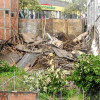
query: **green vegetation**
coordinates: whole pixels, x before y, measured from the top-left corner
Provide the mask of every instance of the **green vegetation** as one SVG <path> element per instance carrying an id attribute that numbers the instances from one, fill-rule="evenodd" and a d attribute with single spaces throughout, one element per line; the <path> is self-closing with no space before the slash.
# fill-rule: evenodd
<path id="1" fill-rule="evenodd" d="M 38 0 L 20 0 L 20 9 L 24 10 L 27 9 L 32 11 L 33 10 L 37 11 L 41 10 L 40 4 L 39 4 Z"/>
<path id="2" fill-rule="evenodd" d="M 39 0 L 19 0 L 20 4 L 19 2 L 20 9 L 21 9 L 24 16 L 24 18 L 26 14 L 25 11 L 27 9 L 30 11 L 34 11 L 32 10 L 37 11 L 41 11 L 42 9 L 38 1 Z"/>
<path id="3" fill-rule="evenodd" d="M 60 69 L 55 70 L 53 65 L 52 67 L 47 69 L 46 71 L 42 71 L 34 73 L 30 75 L 24 76 L 24 77 L 26 81 L 26 83 L 30 85 L 36 89 L 37 83 L 38 80 L 39 84 L 39 88 L 41 93 L 43 93 L 43 92 L 48 94 L 51 95 L 58 97 L 59 97 L 60 92 L 62 89 L 62 92 L 63 96 L 67 94 L 67 88 L 65 88 L 66 84 L 66 79 L 65 81 L 66 74 L 65 76 L 66 72 L 66 71 L 62 69 L 58 68 Z"/>
<path id="4" fill-rule="evenodd" d="M 21 81 L 16 78 L 16 84 L 15 84 L 17 92 L 18 91 L 34 91 L 33 88 L 36 90 L 39 89 L 40 94 L 39 95 L 40 100 L 47 100 L 47 98 L 50 98 L 50 100 L 59 100 L 56 98 L 60 98 L 62 93 L 63 100 L 67 100 L 65 99 L 72 100 L 81 100 L 83 99 L 83 95 L 76 90 L 78 89 L 68 90 L 66 87 L 66 80 L 73 81 L 80 89 L 80 90 L 84 89 L 84 91 L 87 97 L 88 97 L 87 100 L 91 100 L 94 98 L 98 98 L 98 94 L 100 90 L 100 56 L 88 55 L 82 54 L 77 60 L 77 61 L 74 66 L 75 68 L 75 70 L 70 74 L 72 75 L 68 77 L 68 75 L 66 78 L 66 70 L 60 69 L 54 69 L 54 66 L 51 67 L 46 70 L 43 70 L 28 74 L 23 70 L 20 70 L 18 67 L 14 66 L 9 66 L 6 62 L 2 61 L 0 61 L 0 84 L 4 84 L 4 82 L 13 77 L 15 71 L 16 76 L 21 79 Z M 0 90 L 6 90 L 12 91 L 14 88 L 14 79 L 7 83 L 9 83 L 9 87 L 8 85 L 1 87 L 0 86 Z M 22 81 L 24 81 L 25 84 L 24 85 Z"/>
<path id="5" fill-rule="evenodd" d="M 80 93 L 78 93 L 77 89 L 72 89 L 74 90 L 68 90 L 66 96 L 62 96 L 64 97 L 61 99 L 66 100 L 83 100 L 83 95 Z M 53 97 L 47 94 L 48 93 L 42 93 L 44 94 L 39 94 L 39 96 L 40 98 L 38 99 L 43 100 L 47 100 L 47 98 L 51 100 L 60 100 L 56 97 Z M 91 100 L 89 99 L 88 99 L 86 100 Z"/>
<path id="6" fill-rule="evenodd" d="M 88 55 L 82 55 L 78 58 L 78 62 L 75 63 L 75 69 L 72 73 L 71 77 L 69 78 L 71 81 L 75 81 L 74 82 L 78 87 L 82 89 L 83 88 L 86 94 L 91 97 L 91 95 L 93 99 L 93 97 L 95 98 L 97 97 L 98 99 L 98 95 L 100 90 L 100 56 Z"/>
<path id="7" fill-rule="evenodd" d="M 87 8 L 86 6 L 87 4 L 87 0 L 72 0 L 72 2 L 68 2 L 67 5 L 66 9 L 65 9 L 64 13 L 68 19 L 69 17 L 69 16 L 73 14 L 77 15 L 77 13 L 80 14 L 78 13 L 82 14 L 80 13 L 85 13 Z"/>
<path id="8" fill-rule="evenodd" d="M 15 66 L 9 66 L 9 64 L 3 61 L 0 61 L 0 84 L 1 88 L 0 86 L 0 91 L 5 91 L 3 90 L 8 91 L 13 91 L 14 89 L 14 80 L 13 75 L 14 77 L 14 73 L 15 71 L 15 75 L 19 78 L 24 81 L 23 78 L 24 80 L 23 76 L 27 74 L 26 73 L 24 70 L 19 70 L 19 68 L 14 65 Z M 25 88 L 26 85 L 21 82 L 20 80 L 16 79 L 16 83 L 15 86 L 17 91 L 19 91 L 23 90 L 21 91 L 25 90 L 25 91 L 29 90 L 29 87 Z M 8 82 L 5 84 L 3 83 Z M 1 86 L 2 85 L 4 86 Z"/>

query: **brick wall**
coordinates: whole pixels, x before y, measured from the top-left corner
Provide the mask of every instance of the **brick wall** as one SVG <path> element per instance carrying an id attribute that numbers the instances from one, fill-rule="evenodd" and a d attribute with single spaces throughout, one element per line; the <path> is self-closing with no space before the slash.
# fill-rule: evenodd
<path id="1" fill-rule="evenodd" d="M 17 12 L 18 8 L 18 3 L 17 2 L 19 1 L 15 0 L 11 0 L 11 3 L 10 0 L 5 0 L 5 2 L 4 4 L 4 0 L 0 0 L 0 40 L 9 40 L 12 36 L 13 38 L 14 34 L 18 31 L 18 10 Z M 4 24 L 5 22 L 5 26 Z"/>
<path id="2" fill-rule="evenodd" d="M 37 100 L 37 93 L 29 92 L 6 92 L 2 91 L 4 92 L 0 92 L 0 100 Z"/>

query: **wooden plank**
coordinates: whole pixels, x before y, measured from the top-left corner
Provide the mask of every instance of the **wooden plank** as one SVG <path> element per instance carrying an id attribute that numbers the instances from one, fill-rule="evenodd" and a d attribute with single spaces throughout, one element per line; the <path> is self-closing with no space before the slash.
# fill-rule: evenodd
<path id="1" fill-rule="evenodd" d="M 17 65 L 19 68 L 32 67 L 37 59 L 37 55 L 32 53 L 26 53 L 23 57 L 17 64 Z"/>
<path id="2" fill-rule="evenodd" d="M 88 32 L 86 32 L 82 34 L 77 37 L 73 40 L 73 42 L 77 42 L 83 40 L 81 39 L 85 39 L 83 38 L 88 35 Z"/>

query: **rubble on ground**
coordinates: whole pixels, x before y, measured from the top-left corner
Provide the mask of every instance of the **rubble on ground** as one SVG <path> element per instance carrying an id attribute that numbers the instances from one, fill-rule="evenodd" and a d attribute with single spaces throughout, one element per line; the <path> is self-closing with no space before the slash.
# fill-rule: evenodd
<path id="1" fill-rule="evenodd" d="M 51 36 L 49 35 L 51 34 L 47 33 L 46 39 L 43 39 L 35 34 L 36 35 L 28 34 L 23 33 L 25 34 L 20 34 L 19 40 L 17 36 L 17 41 L 19 41 L 15 43 L 17 44 L 6 46 L 4 48 L 1 52 L 1 54 L 5 52 L 5 51 L 8 52 L 8 58 L 13 60 L 12 63 L 16 64 L 18 67 L 26 69 L 24 70 L 26 71 L 30 71 L 34 70 L 35 67 L 38 66 L 38 69 L 50 67 L 49 64 L 50 59 L 49 58 L 48 56 L 51 52 L 53 55 L 53 57 L 55 68 L 59 68 L 60 67 L 66 70 L 68 70 L 68 74 L 70 74 L 70 70 L 71 70 L 75 69 L 73 68 L 74 62 L 75 62 L 77 57 L 82 54 L 89 50 L 87 49 L 89 48 L 84 48 L 82 41 L 86 38 L 87 33 L 83 33 L 83 34 L 77 37 L 73 40 L 68 39 L 68 36 L 62 35 L 64 38 L 64 42 L 61 36 L 61 40 L 58 39 L 60 39 L 59 35 L 57 39 L 57 36 Z M 16 53 L 17 57 L 19 55 L 21 56 L 17 58 L 15 58 L 13 54 L 9 55 L 10 52 Z M 14 60 L 15 62 L 15 63 L 13 62 Z M 9 60 L 8 61 L 9 63 Z"/>

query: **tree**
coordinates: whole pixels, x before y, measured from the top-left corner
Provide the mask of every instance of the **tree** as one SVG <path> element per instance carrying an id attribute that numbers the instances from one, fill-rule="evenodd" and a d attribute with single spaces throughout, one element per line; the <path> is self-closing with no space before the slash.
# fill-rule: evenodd
<path id="1" fill-rule="evenodd" d="M 25 15 L 26 15 L 24 11 L 26 10 L 24 9 L 29 9 L 27 10 L 31 11 L 35 10 L 33 11 L 41 11 L 41 7 L 38 1 L 39 0 L 19 0 L 20 2 L 20 8 L 22 11 L 25 17 Z"/>
<path id="2" fill-rule="evenodd" d="M 83 13 L 87 12 L 86 11 L 87 6 L 86 8 L 87 1 L 85 0 L 72 0 L 72 2 L 68 2 L 67 5 L 66 10 L 65 8 L 64 14 L 68 16 L 73 14 L 77 14 L 77 12 Z"/>

